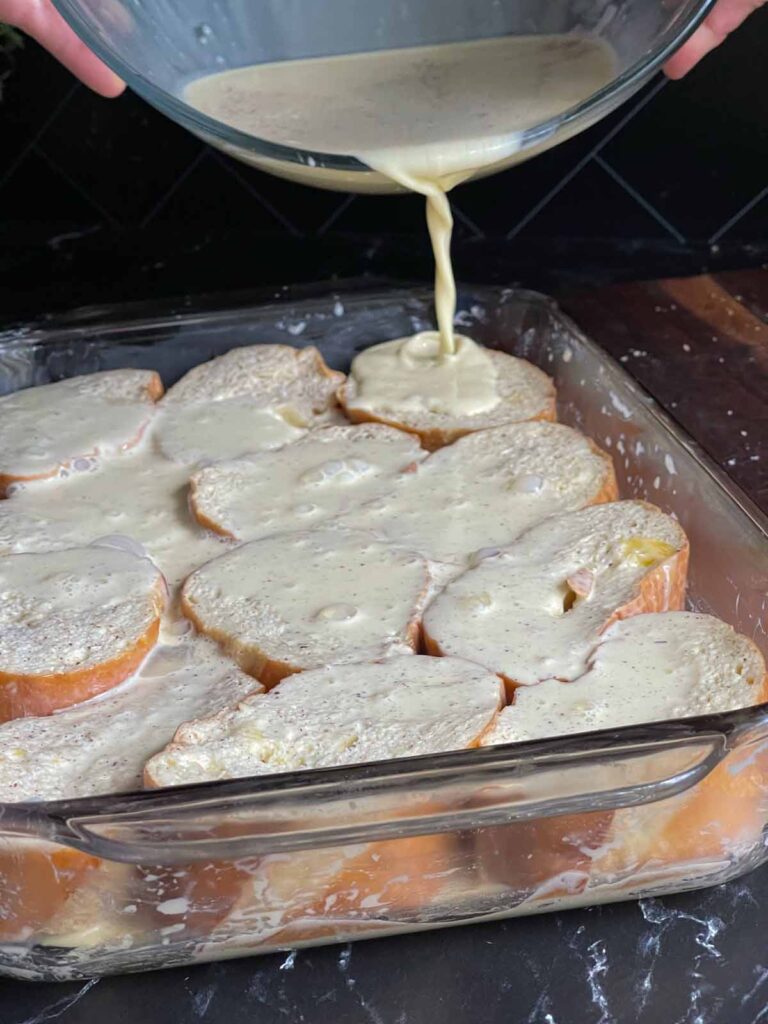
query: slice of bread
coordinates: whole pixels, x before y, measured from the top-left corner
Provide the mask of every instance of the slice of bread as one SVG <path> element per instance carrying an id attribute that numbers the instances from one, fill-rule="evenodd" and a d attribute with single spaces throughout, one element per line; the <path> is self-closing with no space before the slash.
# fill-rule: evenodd
<path id="1" fill-rule="evenodd" d="M 0 802 L 74 799 L 141 788 L 144 763 L 171 741 L 177 728 L 186 720 L 215 713 L 260 690 L 260 683 L 231 665 L 207 639 L 192 637 L 174 646 L 157 646 L 134 679 L 110 693 L 44 718 L 21 718 L 0 725 Z"/>
<path id="2" fill-rule="evenodd" d="M 496 384 L 499 400 L 495 407 L 485 412 L 469 415 L 423 409 L 418 412 L 374 407 L 360 400 L 360 387 L 355 375 L 355 361 L 353 361 L 348 379 L 339 391 L 339 398 L 349 419 L 356 423 L 370 421 L 380 422 L 416 434 L 426 449 L 433 450 L 450 444 L 469 433 L 491 427 L 532 420 L 554 421 L 556 417 L 556 397 L 553 383 L 547 375 L 527 361 L 497 350 L 485 350 L 496 372 Z"/>
<path id="3" fill-rule="evenodd" d="M 496 714 L 504 695 L 500 680 L 478 666 L 456 660 L 415 656 L 394 658 L 380 664 L 355 664 L 325 668 L 290 677 L 265 696 L 250 698 L 217 715 L 181 726 L 171 745 L 148 762 L 144 775 L 149 786 L 173 786 L 192 782 L 359 763 L 396 757 L 422 755 L 476 745 Z M 185 871 L 148 871 L 148 889 L 162 885 L 163 899 L 174 898 L 185 911 L 180 921 L 194 934 L 217 929 L 217 943 L 228 935 L 253 935 L 255 945 L 326 939 L 348 927 L 356 934 L 411 912 L 424 913 L 425 906 L 451 887 L 463 858 L 456 835 L 438 834 L 241 858 L 189 865 Z M 421 793 L 399 792 L 396 807 L 378 808 L 371 816 L 433 813 L 439 808 Z M 247 816 L 234 816 L 220 827 L 220 835 L 230 837 L 249 831 Z"/>
<path id="4" fill-rule="evenodd" d="M 639 806 L 622 808 L 614 812 L 611 829 L 604 843 L 595 850 L 591 867 L 591 883 L 596 886 L 615 886 L 620 897 L 622 888 L 630 885 L 633 891 L 658 884 L 660 880 L 678 885 L 681 878 L 697 878 L 732 869 L 733 865 L 753 862 L 756 850 L 762 848 L 766 811 L 765 780 L 768 774 L 768 754 L 763 740 L 738 744 L 703 779 L 677 795 Z M 657 778 L 680 773 L 680 750 L 676 763 L 671 754 L 654 756 L 653 765 Z M 691 740 L 689 763 L 705 751 Z M 765 689 L 760 697 L 763 702 L 767 695 Z"/>
<path id="5" fill-rule="evenodd" d="M 112 548 L 94 546 L 47 553 L 9 555 L 0 561 L 0 721 L 35 715 L 47 715 L 110 689 L 131 675 L 156 643 L 167 591 L 162 575 L 149 560 Z"/>
<path id="6" fill-rule="evenodd" d="M 199 568 L 184 583 L 181 597 L 183 611 L 200 631 L 218 642 L 248 672 L 269 688 L 291 673 L 328 664 L 380 660 L 391 655 L 415 650 L 419 641 L 420 619 L 429 580 L 426 564 L 418 556 L 388 546 L 363 533 L 343 530 L 318 530 L 274 535 L 239 547 Z"/>
<path id="7" fill-rule="evenodd" d="M 252 540 L 279 531 L 312 527 L 388 492 L 396 478 L 422 461 L 427 454 L 410 434 L 376 424 L 364 426 L 334 426 L 316 430 L 287 449 L 218 464 L 202 470 L 191 478 L 190 508 L 201 525 L 222 535 L 242 540 Z"/>
<path id="8" fill-rule="evenodd" d="M 636 616 L 614 623 L 603 635 L 586 672 L 572 683 L 552 679 L 515 691 L 513 704 L 503 710 L 482 743 L 486 746 L 724 712 L 753 705 L 768 699 L 768 682 L 763 657 L 753 643 L 716 618 L 689 612 L 671 612 Z"/>
<path id="9" fill-rule="evenodd" d="M 447 654 L 476 661 L 503 676 L 508 687 L 528 686 L 550 678 L 570 680 L 582 675 L 603 631 L 615 620 L 640 613 L 681 609 L 684 602 L 689 546 L 680 524 L 653 506 L 639 501 L 624 501 L 596 506 L 550 518 L 522 534 L 513 544 L 486 558 L 450 583 L 426 611 L 423 624 L 426 649 L 434 654 Z"/>
<path id="10" fill-rule="evenodd" d="M 260 685 L 236 669 L 204 638 L 192 638 L 170 647 L 156 647 L 134 680 L 106 695 L 44 718 L 23 718 L 0 725 L 0 802 L 74 799 L 140 789 L 145 761 L 171 740 L 179 724 L 191 718 L 212 714 L 253 693 Z M 81 916 L 90 927 L 95 918 L 104 925 L 105 898 L 114 903 L 125 890 L 125 905 L 133 904 L 132 877 L 123 878 L 127 866 L 105 861 L 70 848 L 14 837 L 0 841 L 0 938 L 22 940 L 33 930 L 55 935 L 77 931 Z"/>
<path id="11" fill-rule="evenodd" d="M 554 423 L 534 422 L 499 427 L 474 433 L 430 455 L 413 473 L 402 475 L 388 493 L 340 517 L 351 528 L 366 529 L 438 562 L 464 566 L 479 550 L 509 544 L 527 528 L 555 514 L 613 500 L 617 497 L 616 479 L 610 457 L 582 435 L 568 427 Z"/>
<path id="12" fill-rule="evenodd" d="M 294 946 L 355 939 L 401 931 L 404 921 L 423 921 L 433 906 L 454 906 L 464 895 L 459 879 L 472 886 L 474 877 L 465 848 L 456 834 L 442 833 L 273 854 L 194 862 L 176 867 L 154 866 L 138 869 L 139 883 L 133 894 L 133 902 L 149 909 L 153 925 L 160 931 L 173 926 L 176 937 L 201 940 L 220 954 L 231 944 L 233 949 L 261 953 Z M 232 838 L 248 828 L 241 818 L 240 827 L 214 826 L 222 838 Z M 425 815 L 440 808 L 422 807 Z"/>
<path id="13" fill-rule="evenodd" d="M 247 398 L 233 398 L 212 402 L 160 404 L 154 434 L 161 452 L 174 462 L 191 465 L 226 459 L 234 459 L 247 453 L 272 450 L 303 437 L 306 432 L 302 421 L 290 406 L 272 407 Z"/>
<path id="14" fill-rule="evenodd" d="M 121 453 L 139 442 L 154 412 L 154 404 L 163 392 L 161 380 L 155 372 L 141 370 L 113 370 L 64 380 L 53 384 L 29 388 L 0 398 L 0 498 L 12 493 L 15 488 L 26 483 L 59 475 L 63 477 L 92 468 L 95 461 Z"/>
<path id="15" fill-rule="evenodd" d="M 27 943 L 33 935 L 37 940 L 50 921 L 102 865 L 102 860 L 77 850 L 51 843 L 0 835 L 0 940 Z"/>
<path id="16" fill-rule="evenodd" d="M 353 764 L 434 753 L 477 746 L 502 705 L 503 691 L 498 677 L 477 665 L 454 658 L 436 659 L 416 655 L 395 657 L 381 663 L 335 665 L 301 673 L 285 680 L 265 695 L 251 697 L 214 716 L 181 726 L 170 745 L 147 762 L 144 781 L 150 786 L 165 786 Z"/>
<path id="17" fill-rule="evenodd" d="M 254 935 L 254 947 L 281 948 L 299 944 L 348 941 L 402 931 L 404 923 L 441 915 L 432 908 L 460 905 L 467 894 L 462 885 L 477 885 L 460 837 L 455 834 L 441 833 L 297 852 L 263 858 L 251 878 L 246 878 L 237 900 L 218 933 Z M 423 807 L 424 814 L 439 812 L 439 806 Z"/>
<path id="18" fill-rule="evenodd" d="M 697 863 L 725 860 L 757 841 L 764 821 L 764 761 L 738 749 L 699 784 L 674 797 L 616 811 L 597 811 L 545 818 L 479 831 L 474 841 L 481 878 L 525 894 L 533 908 L 570 901 L 589 885 L 597 888 L 618 882 L 617 898 L 624 878 L 633 892 L 655 883 L 655 875 L 664 864 L 698 875 Z M 495 745 L 726 711 L 768 699 L 763 658 L 751 642 L 717 619 L 684 611 L 639 615 L 613 624 L 605 633 L 586 673 L 571 683 L 552 680 L 515 690 L 514 702 L 502 711 L 481 743 Z M 663 778 L 667 770 L 678 773 L 687 753 L 681 748 L 646 755 L 649 779 Z M 626 785 L 641 783 L 642 763 L 628 763 Z M 582 770 L 598 775 L 586 784 L 600 787 L 599 769 L 587 764 Z M 689 756 L 696 761 L 694 738 Z M 574 767 L 564 772 L 566 782 Z"/>
<path id="19" fill-rule="evenodd" d="M 226 550 L 229 545 L 201 529 L 190 513 L 188 506 L 189 467 L 161 458 L 151 444 L 144 444 L 121 459 L 110 461 L 97 472 L 80 474 L 60 487 L 58 481 L 28 489 L 0 503 L 0 554 L 49 551 L 84 546 L 106 538 L 123 537 L 127 545 L 148 554 L 162 572 L 172 591 L 195 568 Z"/>
<path id="20" fill-rule="evenodd" d="M 318 350 L 312 346 L 299 349 L 287 345 L 265 344 L 236 348 L 192 369 L 167 392 L 165 404 L 188 403 L 203 403 L 234 399 L 258 400 L 261 405 L 286 406 L 293 410 L 298 422 L 316 426 L 332 417 L 338 408 L 337 392 L 345 380 L 345 375 L 328 368 Z"/>

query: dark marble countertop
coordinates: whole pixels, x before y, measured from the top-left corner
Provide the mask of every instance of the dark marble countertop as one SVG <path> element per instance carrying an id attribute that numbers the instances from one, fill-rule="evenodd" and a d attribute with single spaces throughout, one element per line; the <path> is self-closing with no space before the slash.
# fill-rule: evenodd
<path id="1" fill-rule="evenodd" d="M 717 890 L 394 938 L 136 976 L 119 977 L 71 985 L 32 985 L 4 983 L 0 990 L 3 1024 L 40 1024 L 53 1020 L 68 1024 L 175 1024 L 200 1021 L 218 1024 L 432 1024 L 694 1024 L 756 1024 L 765 1020 L 768 1001 L 768 955 L 764 942 L 763 909 L 768 910 L 768 871 L 767 867 Z"/>
<path id="2" fill-rule="evenodd" d="M 99 1024 L 144 1021 L 148 1024 L 207 1021 L 216 1024 L 292 1022 L 347 1024 L 432 1024 L 437 1021 L 495 1024 L 756 1024 L 768 1020 L 768 952 L 764 940 L 763 909 L 768 913 L 768 865 L 719 888 L 694 893 L 360 943 L 75 984 L 45 985 L 0 981 L 1 1024 Z M 592 336 L 618 357 L 761 506 L 768 510 L 768 271 L 755 270 L 712 277 L 626 285 L 560 296 L 566 309 Z"/>

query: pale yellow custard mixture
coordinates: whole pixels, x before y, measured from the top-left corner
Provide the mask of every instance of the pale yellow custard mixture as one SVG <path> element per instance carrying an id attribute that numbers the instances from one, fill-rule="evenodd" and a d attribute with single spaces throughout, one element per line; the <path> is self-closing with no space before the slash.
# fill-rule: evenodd
<path id="1" fill-rule="evenodd" d="M 194 81 L 185 90 L 184 99 L 200 111 L 249 134 L 274 143 L 318 153 L 350 155 L 402 187 L 425 195 L 436 268 L 436 311 L 439 331 L 375 346 L 356 359 L 352 374 L 358 385 L 359 405 L 395 411 L 421 403 L 420 409 L 461 414 L 485 412 L 499 401 L 493 367 L 483 348 L 454 334 L 456 291 L 450 253 L 453 220 L 447 194 L 455 185 L 507 163 L 520 148 L 522 133 L 568 111 L 607 84 L 615 75 L 615 55 L 602 40 L 571 35 L 511 36 L 451 44 L 263 64 L 223 72 Z"/>

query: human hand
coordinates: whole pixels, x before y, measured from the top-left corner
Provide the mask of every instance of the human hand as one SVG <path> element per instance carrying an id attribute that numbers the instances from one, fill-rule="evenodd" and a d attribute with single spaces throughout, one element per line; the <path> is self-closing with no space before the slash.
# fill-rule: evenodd
<path id="1" fill-rule="evenodd" d="M 728 35 L 741 25 L 749 15 L 761 7 L 767 0 L 718 0 L 711 12 L 691 37 L 672 57 L 666 64 L 664 70 L 670 79 L 680 79 L 692 69 L 703 57 L 722 43 Z"/>
<path id="2" fill-rule="evenodd" d="M 5 23 L 20 29 L 30 35 L 89 87 L 103 96 L 112 98 L 121 94 L 125 87 L 124 83 L 97 57 L 92 53 L 67 24 L 49 0 L 0 0 L 0 23 Z"/>

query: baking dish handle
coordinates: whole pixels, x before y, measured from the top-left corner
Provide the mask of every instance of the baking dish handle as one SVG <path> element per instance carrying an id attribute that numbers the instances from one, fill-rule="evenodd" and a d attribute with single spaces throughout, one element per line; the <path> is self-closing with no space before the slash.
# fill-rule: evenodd
<path id="1" fill-rule="evenodd" d="M 119 799 L 111 814 L 72 814 L 61 804 L 61 815 L 48 816 L 48 838 L 110 860 L 159 865 L 269 854 L 472 829 L 568 814 L 582 814 L 653 802 L 684 792 L 702 780 L 724 757 L 734 740 L 723 732 L 684 730 L 672 724 L 653 726 L 655 741 L 632 742 L 632 730 L 622 730 L 623 743 L 596 742 L 600 735 L 553 741 L 548 745 L 540 742 L 441 755 L 425 763 L 424 758 L 267 778 L 160 791 Z"/>

